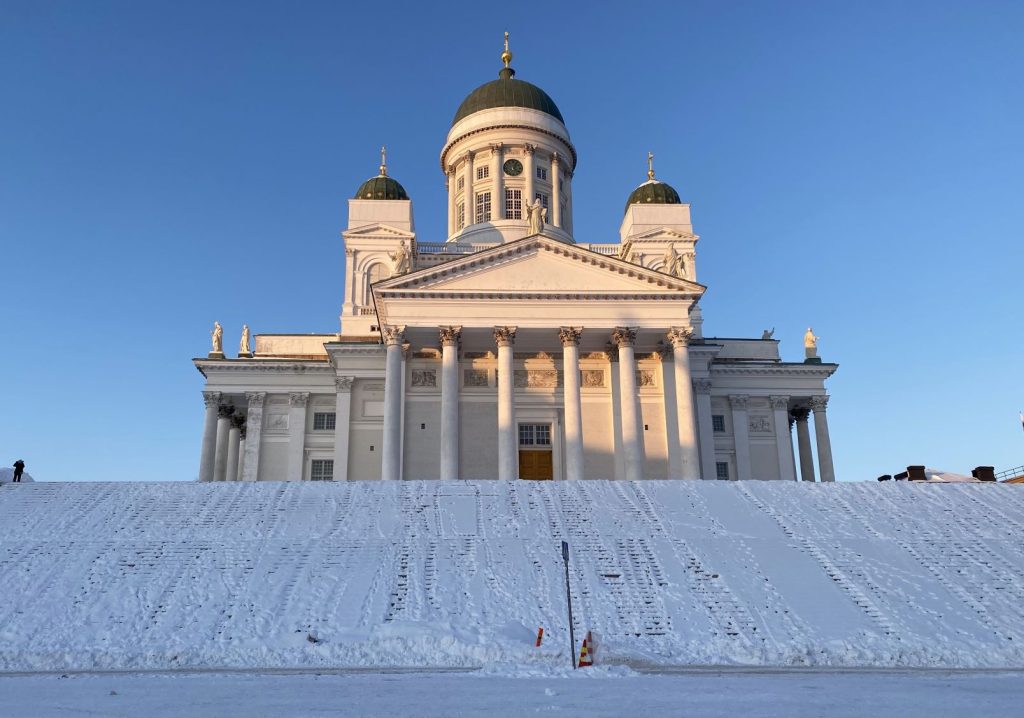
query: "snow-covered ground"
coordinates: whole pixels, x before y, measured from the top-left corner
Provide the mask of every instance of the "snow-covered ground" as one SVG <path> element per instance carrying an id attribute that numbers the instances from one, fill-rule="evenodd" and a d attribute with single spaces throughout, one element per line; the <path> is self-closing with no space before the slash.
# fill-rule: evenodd
<path id="1" fill-rule="evenodd" d="M 0 710 L 4 715 L 31 718 L 61 718 L 91 715 L 110 717 L 215 716 L 222 718 L 353 716 L 364 718 L 451 718 L 457 716 L 504 716 L 549 715 L 596 718 L 636 715 L 723 718 L 770 716 L 848 718 L 928 718 L 1019 715 L 1024 701 L 1024 684 L 1019 673 L 823 673 L 793 671 L 779 674 L 711 674 L 610 677 L 602 674 L 525 679 L 496 676 L 458 675 L 153 675 L 0 677 Z"/>
<path id="2" fill-rule="evenodd" d="M 560 540 L 569 540 L 577 642 L 588 629 L 595 633 L 599 666 L 664 666 L 705 665 L 1024 667 L 1024 488 L 1009 485 L 873 483 L 828 485 L 772 482 L 492 482 L 5 484 L 0 498 L 0 671 L 120 668 L 483 666 L 491 676 L 539 675 L 568 665 L 568 637 Z M 533 647 L 538 626 L 546 630 L 542 648 Z"/>

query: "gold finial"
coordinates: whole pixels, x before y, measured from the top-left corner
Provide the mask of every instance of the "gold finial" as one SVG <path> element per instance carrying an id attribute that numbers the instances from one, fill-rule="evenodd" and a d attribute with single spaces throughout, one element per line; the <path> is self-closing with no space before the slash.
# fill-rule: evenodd
<path id="1" fill-rule="evenodd" d="M 647 157 L 648 161 L 648 180 L 654 180 L 655 174 L 653 168 L 653 160 L 654 156 L 653 153 L 649 152 Z"/>
<path id="2" fill-rule="evenodd" d="M 504 34 L 504 51 L 501 56 L 501 59 L 507 69 L 510 67 L 510 63 L 513 57 L 513 56 L 509 49 L 509 32 L 506 31 Z"/>
<path id="3" fill-rule="evenodd" d="M 381 151 L 381 163 L 379 168 L 380 176 L 386 176 L 387 172 L 386 159 L 386 146 L 382 146 Z"/>

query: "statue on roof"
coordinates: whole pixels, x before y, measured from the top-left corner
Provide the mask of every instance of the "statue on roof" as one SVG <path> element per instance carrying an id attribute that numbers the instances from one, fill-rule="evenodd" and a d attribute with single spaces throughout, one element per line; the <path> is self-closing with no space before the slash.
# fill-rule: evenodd
<path id="1" fill-rule="evenodd" d="M 250 330 L 247 324 L 244 324 L 240 341 L 239 350 L 239 356 L 243 356 L 248 357 L 253 355 L 250 347 Z"/>
<path id="2" fill-rule="evenodd" d="M 808 327 L 804 337 L 805 354 L 807 359 L 817 358 L 817 342 L 820 337 L 814 335 L 812 328 Z"/>
<path id="3" fill-rule="evenodd" d="M 547 209 L 543 207 L 539 198 L 536 198 L 532 204 L 525 202 L 526 217 L 529 224 L 528 236 L 539 234 L 547 220 Z"/>
<path id="4" fill-rule="evenodd" d="M 393 253 L 388 253 L 389 258 L 392 260 L 393 268 L 393 274 L 396 276 L 408 273 L 411 269 L 411 255 L 406 245 L 405 240 L 401 240 L 398 249 Z"/>
<path id="5" fill-rule="evenodd" d="M 763 331 L 761 339 L 764 340 L 772 340 L 774 333 L 775 329 L 774 327 L 770 330 L 766 329 Z"/>
<path id="6" fill-rule="evenodd" d="M 685 269 L 683 257 L 677 252 L 673 243 L 671 243 L 665 253 L 663 260 L 662 272 L 678 278 L 685 278 Z"/>
<path id="7" fill-rule="evenodd" d="M 211 332 L 212 346 L 211 354 L 219 355 L 223 355 L 223 330 L 219 322 L 215 321 L 214 328 Z"/>

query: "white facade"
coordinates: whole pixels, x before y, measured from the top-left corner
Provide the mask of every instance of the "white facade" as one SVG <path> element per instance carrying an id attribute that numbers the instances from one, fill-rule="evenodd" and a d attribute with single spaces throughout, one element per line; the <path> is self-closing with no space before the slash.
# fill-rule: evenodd
<path id="1" fill-rule="evenodd" d="M 781 362 L 777 340 L 707 338 L 698 304 L 705 288 L 697 282 L 696 245 L 688 205 L 653 176 L 637 190 L 644 199 L 627 207 L 617 244 L 578 242 L 572 232 L 572 178 L 577 156 L 564 123 L 550 111 L 514 105 L 478 108 L 455 122 L 440 152 L 448 192 L 448 227 L 443 241 L 419 241 L 410 199 L 350 199 L 340 333 L 319 335 L 256 335 L 254 355 L 229 359 L 217 354 L 193 361 L 205 377 L 206 422 L 200 460 L 200 480 L 515 479 L 795 479 L 834 481 L 826 414 L 825 381 L 837 367 L 813 358 L 799 363 Z M 544 222 L 528 222 L 528 201 L 546 209 Z M 808 415 L 813 411 L 818 467 L 813 460 Z M 383 167 L 377 181 L 405 196 Z M 673 198 L 664 203 L 647 190 L 670 191 Z"/>

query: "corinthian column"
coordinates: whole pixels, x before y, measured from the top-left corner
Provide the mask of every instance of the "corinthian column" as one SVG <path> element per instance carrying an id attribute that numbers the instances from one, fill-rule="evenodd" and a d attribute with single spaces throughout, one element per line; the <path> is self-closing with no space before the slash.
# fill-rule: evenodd
<path id="1" fill-rule="evenodd" d="M 734 433 L 737 480 L 748 480 L 752 479 L 749 432 L 749 421 L 747 409 L 748 401 L 748 395 L 729 395 L 729 401 L 732 411 L 733 429 Z"/>
<path id="2" fill-rule="evenodd" d="M 566 459 L 566 479 L 571 480 L 580 480 L 584 478 L 584 460 L 582 430 L 579 360 L 579 344 L 582 328 L 563 327 L 558 331 L 563 347 L 563 397 L 565 421 Z"/>
<path id="3" fill-rule="evenodd" d="M 789 396 L 770 396 L 769 400 L 773 411 L 773 422 L 776 436 L 779 471 L 779 477 L 783 480 L 796 480 L 796 472 L 793 460 L 792 443 L 788 420 L 789 414 L 788 410 Z"/>
<path id="4" fill-rule="evenodd" d="M 798 448 L 801 480 L 808 482 L 815 482 L 814 466 L 808 424 L 809 410 L 805 407 L 800 407 L 793 410 L 792 415 L 796 423 Z"/>
<path id="5" fill-rule="evenodd" d="M 441 480 L 459 480 L 459 389 L 458 366 L 458 345 L 461 334 L 461 327 L 440 327 L 440 337 L 442 346 L 441 409 L 440 476 Z"/>
<path id="6" fill-rule="evenodd" d="M 829 398 L 828 396 L 815 396 L 810 398 L 810 406 L 813 411 L 820 478 L 821 482 L 835 482 L 835 477 L 830 440 L 826 414 L 826 409 Z"/>
<path id="7" fill-rule="evenodd" d="M 384 414 L 381 479 L 386 480 L 399 480 L 401 471 L 401 420 L 402 386 L 404 379 L 402 368 L 402 344 L 404 340 L 404 327 L 382 326 L 381 331 L 386 347 Z"/>
<path id="8" fill-rule="evenodd" d="M 707 378 L 693 380 L 693 388 L 696 395 L 699 435 L 701 466 L 701 478 L 705 480 L 717 480 L 716 464 L 711 399 L 712 380 Z"/>
<path id="9" fill-rule="evenodd" d="M 675 389 L 675 395 L 681 475 L 673 478 L 690 479 L 699 479 L 701 474 L 691 380 L 688 345 L 692 330 L 688 328 L 674 328 L 667 334 L 673 346 Z"/>
<path id="10" fill-rule="evenodd" d="M 234 411 L 232 406 L 221 405 L 218 409 L 215 452 L 214 472 L 213 481 L 222 481 L 226 480 L 226 470 L 228 458 L 228 437 L 232 415 Z"/>
<path id="11" fill-rule="evenodd" d="M 455 175 L 455 170 L 453 166 L 449 166 L 446 171 L 446 187 L 449 199 L 448 206 L 448 236 L 450 237 L 454 234 L 456 226 L 456 201 L 457 185 Z"/>
<path id="12" fill-rule="evenodd" d="M 535 146 L 526 142 L 524 146 L 523 164 L 524 166 L 525 185 L 523 201 L 524 205 L 533 203 L 535 191 L 534 191 L 536 171 L 534 165 L 534 158 Z"/>
<path id="13" fill-rule="evenodd" d="M 498 480 L 513 480 L 518 478 L 518 441 L 515 416 L 513 350 L 516 332 L 516 327 L 495 327 L 494 336 L 497 346 L 498 372 Z"/>
<path id="14" fill-rule="evenodd" d="M 289 394 L 289 439 L 287 455 L 287 481 L 301 481 L 303 476 L 304 446 L 306 427 L 306 416 L 309 392 L 294 392 Z"/>
<path id="15" fill-rule="evenodd" d="M 467 152 L 465 159 L 465 181 L 464 200 L 466 215 L 465 227 L 467 228 L 476 223 L 475 206 L 474 174 L 475 170 L 474 163 L 474 152 Z"/>
<path id="16" fill-rule="evenodd" d="M 621 428 L 624 459 L 625 479 L 635 481 L 643 478 L 643 461 L 644 455 L 642 434 L 640 430 L 641 415 L 636 377 L 636 365 L 634 351 L 636 330 L 619 326 L 612 334 L 613 341 L 618 347 L 620 394 L 621 398 Z"/>
<path id="17" fill-rule="evenodd" d="M 351 398 L 354 376 L 335 376 L 336 394 L 335 439 L 333 465 L 333 480 L 338 481 L 348 481 L 349 436 L 350 428 Z"/>
<path id="18" fill-rule="evenodd" d="M 550 212 L 551 224 L 556 227 L 561 228 L 561 201 L 560 186 L 559 157 L 557 152 L 553 152 L 551 158 L 551 178 L 552 192 Z"/>
<path id="19" fill-rule="evenodd" d="M 239 414 L 233 414 L 230 419 L 230 426 L 228 434 L 227 459 L 226 463 L 225 480 L 230 481 L 236 481 L 238 477 L 238 470 L 241 430 L 244 424 L 244 417 Z"/>
<path id="20" fill-rule="evenodd" d="M 201 447 L 201 455 L 199 473 L 199 482 L 213 481 L 216 444 L 217 418 L 217 411 L 221 396 L 221 392 L 204 391 L 203 396 L 205 407 L 205 414 L 204 429 Z"/>
<path id="21" fill-rule="evenodd" d="M 494 178 L 493 183 L 495 190 L 495 195 L 492 206 L 493 210 L 492 220 L 500 220 L 505 219 L 504 173 L 503 170 L 503 143 L 490 144 L 492 151 L 493 166 L 491 170 Z"/>
<path id="22" fill-rule="evenodd" d="M 245 452 L 242 459 L 243 467 L 243 481 L 258 481 L 259 460 L 261 444 L 263 417 L 263 410 L 266 392 L 248 392 L 246 395 L 248 403 L 246 430 Z"/>

